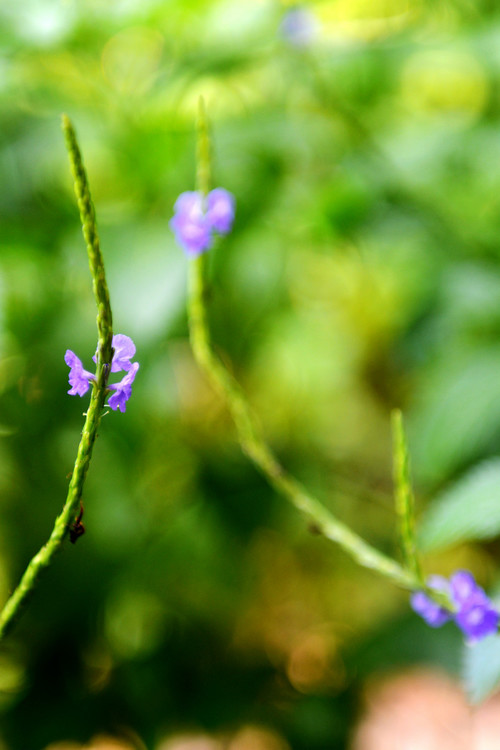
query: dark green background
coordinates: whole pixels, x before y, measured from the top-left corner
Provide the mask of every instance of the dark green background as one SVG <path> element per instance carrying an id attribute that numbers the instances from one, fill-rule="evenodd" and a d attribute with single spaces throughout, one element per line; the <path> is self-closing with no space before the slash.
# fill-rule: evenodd
<path id="1" fill-rule="evenodd" d="M 84 493 L 86 533 L 74 547 L 67 543 L 0 653 L 0 748 L 8 750 L 40 750 L 59 740 L 87 742 L 96 734 L 134 734 L 150 749 L 180 729 L 230 733 L 249 723 L 271 728 L 295 750 L 323 750 L 346 747 L 360 713 L 365 680 L 422 660 L 458 670 L 459 637 L 452 628 L 432 632 L 409 611 L 406 594 L 356 566 L 331 544 L 310 534 L 297 513 L 272 491 L 240 452 L 226 410 L 194 363 L 187 337 L 185 294 L 187 261 L 167 226 L 177 194 L 194 187 L 196 105 L 204 95 L 213 126 L 215 183 L 234 192 L 238 208 L 234 231 L 211 252 L 211 320 L 216 347 L 244 386 L 270 443 L 285 464 L 340 517 L 380 548 L 397 555 L 391 493 L 390 409 L 401 406 L 407 416 L 419 510 L 444 486 L 480 458 L 496 454 L 500 443 L 500 15 L 494 2 L 391 0 L 320 2 L 311 6 L 322 27 L 310 49 L 298 50 L 279 37 L 283 5 L 271 2 L 138 1 L 8 2 L 0 5 L 0 519 L 0 598 L 4 599 L 50 531 L 66 492 L 87 401 L 67 396 L 66 347 L 75 351 L 89 369 L 96 342 L 95 304 L 60 125 L 63 110 L 72 118 L 84 153 L 99 223 L 116 331 L 133 337 L 141 365 L 125 415 L 113 412 L 104 417 Z M 495 546 L 463 546 L 426 562 L 427 569 L 446 573 L 460 566 L 472 567 L 486 584 L 494 578 Z"/>

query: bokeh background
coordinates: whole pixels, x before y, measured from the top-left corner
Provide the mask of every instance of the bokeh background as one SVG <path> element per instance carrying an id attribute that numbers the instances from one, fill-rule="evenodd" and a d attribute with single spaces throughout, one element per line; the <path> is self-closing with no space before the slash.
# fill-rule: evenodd
<path id="1" fill-rule="evenodd" d="M 462 493 L 462 512 L 483 521 L 482 531 L 449 530 L 450 488 L 490 481 L 490 498 L 500 483 L 500 289 L 500 13 L 494 0 L 326 0 L 308 5 L 310 31 L 297 41 L 282 24 L 291 7 L 271 0 L 7 0 L 0 4 L 0 600 L 5 600 L 33 554 L 47 538 L 63 502 L 87 402 L 69 396 L 64 351 L 71 347 L 90 368 L 96 337 L 94 299 L 60 125 L 60 112 L 68 113 L 78 131 L 96 207 L 117 332 L 133 337 L 141 365 L 126 412 L 104 416 L 84 493 L 86 533 L 74 547 L 68 544 L 45 576 L 17 627 L 0 649 L 0 750 L 150 749 L 155 750 L 391 750 L 390 741 L 440 723 L 450 705 L 451 726 L 467 711 L 458 683 L 461 640 L 453 625 L 433 632 L 410 611 L 406 594 L 357 566 L 327 541 L 311 534 L 295 511 L 271 490 L 240 452 L 227 411 L 195 364 L 189 346 L 185 311 L 187 263 L 168 226 L 176 196 L 194 187 L 197 100 L 204 95 L 213 127 L 215 183 L 232 191 L 238 204 L 234 231 L 211 252 L 211 321 L 216 347 L 244 386 L 269 442 L 287 467 L 353 528 L 382 549 L 397 556 L 391 481 L 390 409 L 402 406 L 408 427 L 419 513 L 428 528 L 426 570 L 443 573 L 468 566 L 486 587 L 495 585 L 498 527 Z M 391 724 L 405 695 L 412 696 L 408 716 L 421 716 L 416 726 Z M 366 726 L 373 716 L 382 716 L 375 734 Z"/>

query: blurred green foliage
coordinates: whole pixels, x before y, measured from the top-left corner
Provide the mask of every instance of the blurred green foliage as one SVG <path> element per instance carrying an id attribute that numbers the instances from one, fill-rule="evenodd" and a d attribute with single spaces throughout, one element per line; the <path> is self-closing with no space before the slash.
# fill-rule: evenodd
<path id="1" fill-rule="evenodd" d="M 66 347 L 75 350 L 89 368 L 96 338 L 94 302 L 58 115 L 65 110 L 77 128 L 96 206 L 116 328 L 134 338 L 141 366 L 126 413 L 104 417 L 84 493 L 86 535 L 59 556 L 0 654 L 0 747 L 5 750 L 41 750 L 58 741 L 88 742 L 97 733 L 134 736 L 131 747 L 155 748 L 176 730 L 230 732 L 251 723 L 271 728 L 293 750 L 324 750 L 348 745 L 365 679 L 405 664 L 426 660 L 456 670 L 459 639 L 453 629 L 433 632 L 409 613 L 406 596 L 352 563 L 333 546 L 311 535 L 240 454 L 227 412 L 195 366 L 188 344 L 185 308 L 186 261 L 167 226 L 177 194 L 195 185 L 195 108 L 200 94 L 207 100 L 214 133 L 216 183 L 232 191 L 238 200 L 235 231 L 212 252 L 211 322 L 216 345 L 246 389 L 269 440 L 285 464 L 345 521 L 384 550 L 394 550 L 389 411 L 402 406 L 407 418 L 419 513 L 476 462 L 497 455 L 500 445 L 500 57 L 500 12 L 489 0 L 326 0 L 309 6 L 320 22 L 320 36 L 306 49 L 296 49 L 278 34 L 285 6 L 273 1 L 183 0 L 66 0 L 8 1 L 0 5 L 0 390 L 0 595 L 3 600 L 48 534 L 64 499 L 86 402 L 67 397 Z M 472 567 L 485 586 L 494 580 L 497 542 L 475 547 L 462 529 L 458 545 L 427 560 L 426 569 L 444 573 L 463 565 Z"/>

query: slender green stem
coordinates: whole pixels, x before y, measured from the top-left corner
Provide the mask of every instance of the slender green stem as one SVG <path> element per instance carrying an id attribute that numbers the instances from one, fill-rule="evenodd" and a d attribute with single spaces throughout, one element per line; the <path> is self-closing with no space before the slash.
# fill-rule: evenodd
<path id="1" fill-rule="evenodd" d="M 207 317 L 206 295 L 207 255 L 203 254 L 190 262 L 188 308 L 191 345 L 196 358 L 215 388 L 226 402 L 235 424 L 242 450 L 266 477 L 272 486 L 305 516 L 314 529 L 339 545 L 360 565 L 377 571 L 402 587 L 412 589 L 418 586 L 415 576 L 393 560 L 375 549 L 340 521 L 315 498 L 296 480 L 286 472 L 264 440 L 256 419 L 240 386 L 213 351 Z M 204 106 L 201 100 L 198 127 L 198 162 L 197 185 L 202 195 L 207 195 L 211 186 L 211 167 L 209 129 Z"/>
<path id="2" fill-rule="evenodd" d="M 408 589 L 419 587 L 419 582 L 411 572 L 405 569 L 394 560 L 378 551 L 340 521 L 315 498 L 296 480 L 285 471 L 264 440 L 259 427 L 240 386 L 212 350 L 204 300 L 206 295 L 205 274 L 206 254 L 190 262 L 188 311 L 189 315 L 191 345 L 196 358 L 215 388 L 226 402 L 235 424 L 242 450 L 266 477 L 272 486 L 305 516 L 314 529 L 344 549 L 357 563 L 380 573 L 398 585 Z"/>
<path id="3" fill-rule="evenodd" d="M 62 511 L 56 520 L 49 539 L 29 563 L 18 585 L 0 612 L 0 640 L 6 635 L 19 616 L 25 603 L 34 590 L 41 574 L 50 564 L 62 545 L 78 513 L 85 480 L 89 466 L 107 392 L 107 384 L 112 356 L 112 316 L 102 257 L 100 249 L 94 208 L 81 155 L 73 128 L 68 118 L 63 115 L 63 127 L 74 179 L 84 237 L 86 242 L 93 285 L 98 311 L 97 319 L 98 337 L 98 357 L 95 380 L 67 496 Z"/>
<path id="4" fill-rule="evenodd" d="M 203 97 L 199 98 L 197 132 L 198 132 L 197 149 L 197 187 L 204 198 L 211 189 L 212 177 L 212 147 L 210 135 L 210 127 L 207 115 L 205 103 Z"/>
<path id="5" fill-rule="evenodd" d="M 422 581 L 421 570 L 418 555 L 415 531 L 415 505 L 413 492 L 411 484 L 409 455 L 401 411 L 395 409 L 392 413 L 393 447 L 393 465 L 395 500 L 396 511 L 399 519 L 400 539 L 404 564 L 414 575 L 418 580 Z"/>
<path id="6" fill-rule="evenodd" d="M 74 129 L 68 117 L 63 114 L 62 119 L 62 125 L 74 180 L 74 184 L 82 225 L 82 231 L 86 243 L 95 299 L 97 306 L 98 350 L 102 364 L 110 363 L 112 358 L 112 315 L 108 290 L 105 275 L 104 264 L 100 247 L 95 212 L 91 196 L 87 177 Z"/>

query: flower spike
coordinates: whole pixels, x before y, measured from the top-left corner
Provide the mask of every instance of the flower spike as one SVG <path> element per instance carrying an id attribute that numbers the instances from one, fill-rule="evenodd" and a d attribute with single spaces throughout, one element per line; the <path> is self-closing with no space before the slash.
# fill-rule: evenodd
<path id="1" fill-rule="evenodd" d="M 439 627 L 452 618 L 465 635 L 468 643 L 472 644 L 491 634 L 497 632 L 500 620 L 500 614 L 482 588 L 478 586 L 472 574 L 468 571 L 457 571 L 451 577 L 449 581 L 439 576 L 431 576 L 427 583 L 428 587 L 439 591 L 448 597 L 455 611 L 448 610 L 436 603 L 429 595 L 422 591 L 413 592 L 410 602 L 412 607 L 431 627 Z"/>

